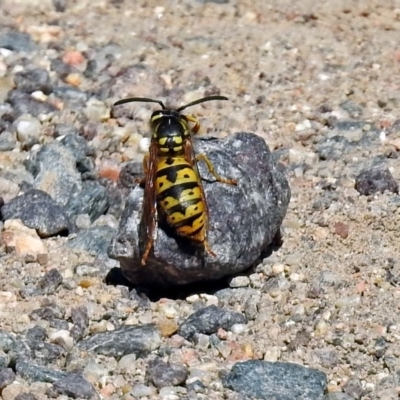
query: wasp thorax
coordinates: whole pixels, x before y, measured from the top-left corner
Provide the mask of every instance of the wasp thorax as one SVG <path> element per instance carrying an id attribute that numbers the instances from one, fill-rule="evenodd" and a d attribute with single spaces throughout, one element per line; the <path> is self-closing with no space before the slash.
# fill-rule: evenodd
<path id="1" fill-rule="evenodd" d="M 151 124 L 153 129 L 153 140 L 157 140 L 159 151 L 162 153 L 168 153 L 173 154 L 180 153 L 183 149 L 184 140 L 189 134 L 187 123 L 177 112 L 162 110 L 161 111 L 153 113 L 151 120 Z"/>

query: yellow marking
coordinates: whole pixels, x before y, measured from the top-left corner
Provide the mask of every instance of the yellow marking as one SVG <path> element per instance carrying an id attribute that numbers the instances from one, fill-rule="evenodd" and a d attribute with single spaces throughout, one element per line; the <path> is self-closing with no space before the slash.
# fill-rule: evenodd
<path id="1" fill-rule="evenodd" d="M 158 142 L 160 146 L 164 146 L 166 143 L 168 138 L 166 137 L 162 138 L 161 137 L 158 141 Z"/>
<path id="2" fill-rule="evenodd" d="M 165 198 L 164 201 L 161 202 L 161 204 L 164 210 L 166 210 L 166 211 L 175 206 L 179 204 L 181 204 L 180 203 L 179 199 L 175 199 L 174 197 L 170 196 L 169 196 Z"/>
<path id="3" fill-rule="evenodd" d="M 181 146 L 177 147 L 174 147 L 173 150 L 174 152 L 178 152 L 182 150 L 183 147 Z"/>
<path id="4" fill-rule="evenodd" d="M 183 140 L 182 137 L 178 136 L 174 137 L 174 140 L 175 144 L 181 144 Z"/>
<path id="5" fill-rule="evenodd" d="M 196 204 L 197 205 L 192 205 L 186 208 L 185 211 L 185 215 L 181 212 L 175 212 L 169 215 L 168 217 L 168 221 L 172 224 L 176 224 L 176 223 L 189 218 L 197 214 L 205 212 L 204 211 L 203 203 L 201 201 Z M 194 231 L 200 227 L 198 223 L 198 219 L 197 218 L 193 224 Z M 203 217 L 202 213 L 199 217 Z"/>
<path id="6" fill-rule="evenodd" d="M 200 187 L 194 187 L 196 188 L 184 190 L 181 195 L 180 200 L 179 198 L 180 203 L 184 203 L 183 202 L 192 200 L 197 199 L 201 199 L 201 192 Z"/>
<path id="7" fill-rule="evenodd" d="M 185 225 L 177 229 L 177 233 L 182 236 L 189 236 L 194 232 L 200 228 L 204 228 L 204 215 L 202 215 L 194 221 L 192 225 Z M 204 239 L 204 232 L 202 235 L 198 235 L 205 229 L 202 229 L 195 237 L 191 237 L 198 241 L 203 241 Z"/>
<path id="8" fill-rule="evenodd" d="M 160 151 L 165 153 L 169 152 L 169 148 L 161 147 L 159 147 L 159 149 Z"/>
<path id="9" fill-rule="evenodd" d="M 166 190 L 176 185 L 175 184 L 175 183 L 170 182 L 167 178 L 167 176 L 160 176 L 162 177 L 158 177 L 155 182 L 156 192 L 160 194 L 161 193 Z"/>

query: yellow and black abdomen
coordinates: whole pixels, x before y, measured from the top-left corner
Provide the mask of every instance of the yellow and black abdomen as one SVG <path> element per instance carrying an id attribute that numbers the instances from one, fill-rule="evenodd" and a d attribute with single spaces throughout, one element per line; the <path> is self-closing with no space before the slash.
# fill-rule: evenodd
<path id="1" fill-rule="evenodd" d="M 157 167 L 156 177 L 155 182 L 158 206 L 166 217 L 168 224 L 180 235 L 203 243 L 205 239 L 206 208 L 203 202 L 200 178 L 189 162 L 182 156 L 172 156 L 170 157 L 160 157 Z"/>

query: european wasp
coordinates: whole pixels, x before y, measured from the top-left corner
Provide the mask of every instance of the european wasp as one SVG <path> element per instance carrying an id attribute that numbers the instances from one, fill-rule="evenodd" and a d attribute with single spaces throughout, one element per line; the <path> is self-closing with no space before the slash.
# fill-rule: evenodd
<path id="1" fill-rule="evenodd" d="M 150 125 L 152 133 L 149 151 L 144 157 L 143 164 L 145 175 L 144 182 L 145 186 L 142 217 L 146 231 L 147 240 L 141 262 L 144 266 L 156 238 L 159 219 L 163 218 L 176 234 L 204 247 L 209 254 L 215 256 L 207 241 L 208 221 L 209 217 L 206 199 L 197 165 L 198 160 L 204 161 L 210 172 L 218 182 L 235 185 L 237 180 L 224 178 L 217 174 L 211 162 L 205 154 L 195 155 L 192 143 L 192 134 L 196 134 L 200 128 L 200 123 L 194 116 L 180 114 L 184 109 L 207 101 L 220 100 L 229 100 L 224 96 L 209 96 L 197 100 L 176 109 L 166 108 L 162 101 L 146 98 L 135 97 L 117 101 L 114 105 L 124 104 L 130 102 L 151 102 L 158 103 L 162 109 L 153 112 L 150 119 Z"/>

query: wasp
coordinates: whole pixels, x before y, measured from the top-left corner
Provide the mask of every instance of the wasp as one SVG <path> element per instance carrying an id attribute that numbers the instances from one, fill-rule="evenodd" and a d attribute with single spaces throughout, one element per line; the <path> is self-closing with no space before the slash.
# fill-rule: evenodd
<path id="1" fill-rule="evenodd" d="M 150 126 L 152 133 L 149 151 L 143 158 L 144 180 L 144 192 L 142 220 L 146 231 L 146 243 L 140 264 L 144 265 L 156 239 L 159 220 L 162 217 L 177 235 L 188 239 L 195 244 L 202 245 L 209 254 L 215 256 L 208 243 L 207 236 L 209 215 L 206 199 L 197 165 L 198 161 L 204 161 L 210 172 L 218 182 L 234 185 L 238 182 L 233 179 L 226 179 L 217 174 L 211 162 L 205 154 L 195 155 L 192 142 L 192 134 L 196 134 L 200 128 L 200 122 L 192 115 L 182 115 L 182 111 L 187 108 L 207 101 L 222 100 L 229 100 L 224 96 L 209 96 L 197 100 L 175 109 L 165 107 L 162 101 L 138 97 L 119 100 L 114 105 L 124 104 L 130 102 L 150 102 L 159 104 L 162 108 L 153 112 L 150 119 Z"/>

